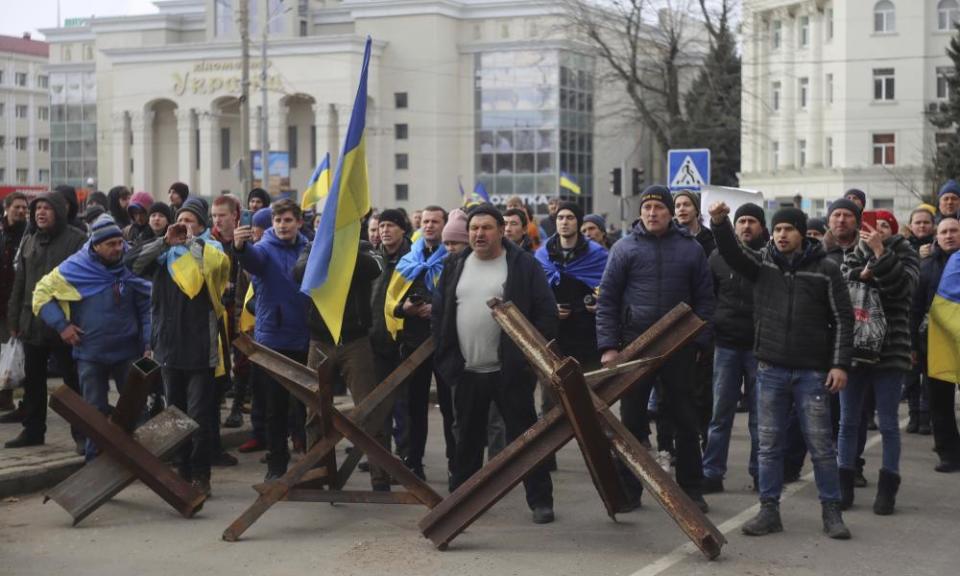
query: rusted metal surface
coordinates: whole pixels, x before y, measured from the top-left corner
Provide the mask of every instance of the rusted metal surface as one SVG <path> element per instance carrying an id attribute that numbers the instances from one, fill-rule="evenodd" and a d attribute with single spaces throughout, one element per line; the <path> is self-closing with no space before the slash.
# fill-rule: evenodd
<path id="1" fill-rule="evenodd" d="M 355 407 L 349 418 L 332 406 L 332 398 L 322 392 L 325 382 L 321 374 L 255 342 L 246 335 L 242 335 L 233 342 L 251 361 L 275 376 L 282 385 L 330 425 L 323 428 L 325 432 L 306 454 L 279 479 L 256 487 L 259 494 L 258 499 L 225 530 L 222 537 L 227 541 L 236 541 L 263 514 L 276 503 L 285 499 L 296 489 L 301 496 L 309 495 L 315 501 L 370 502 L 379 503 L 387 498 L 390 503 L 423 504 L 431 508 L 442 500 L 429 486 L 414 475 L 404 464 L 366 432 L 363 428 L 374 415 L 385 413 L 383 404 L 403 382 L 433 351 L 432 338 L 426 342 L 408 358 Z M 318 464 L 326 462 L 338 443 L 344 437 L 354 444 L 357 462 L 360 452 L 365 453 L 371 464 L 380 466 L 407 488 L 409 495 L 386 498 L 377 492 L 347 492 L 339 490 L 319 490 L 301 487 L 301 482 Z M 355 463 L 338 471 L 334 468 L 322 467 L 328 483 L 338 488 L 344 485 Z M 316 492 L 325 492 L 327 500 L 316 500 Z M 363 495 L 376 495 L 365 501 Z"/>
<path id="2" fill-rule="evenodd" d="M 144 412 L 147 397 L 157 384 L 160 377 L 160 366 L 152 359 L 144 357 L 133 363 L 129 371 L 118 401 L 110 416 L 110 421 L 128 432 L 133 431 Z"/>
<path id="3" fill-rule="evenodd" d="M 202 506 L 206 496 L 174 473 L 167 465 L 149 451 L 121 428 L 111 423 L 94 407 L 87 403 L 67 386 L 63 385 L 53 392 L 50 397 L 50 406 L 54 410 L 95 442 L 101 450 L 127 469 L 186 518 L 192 517 Z"/>
<path id="4" fill-rule="evenodd" d="M 574 435 L 574 431 L 561 406 L 554 408 L 442 502 L 425 515 L 419 524 L 423 534 L 444 550 L 452 540 L 521 481 L 533 469 L 565 445 Z M 655 372 L 666 358 L 689 343 L 705 325 L 686 304 L 681 303 L 625 348 L 608 366 L 615 366 L 642 357 L 651 359 L 635 370 L 600 380 L 591 387 L 605 407 L 613 404 L 632 387 Z M 525 354 L 536 371 L 542 374 L 551 368 L 550 359 L 556 355 L 548 346 L 541 334 L 516 328 L 527 322 L 515 307 L 492 301 L 494 316 Z"/>
<path id="5" fill-rule="evenodd" d="M 67 511 L 73 518 L 73 525 L 77 524 L 137 479 L 136 475 L 123 465 L 111 457 L 109 453 L 104 453 L 92 461 L 87 463 L 75 473 L 48 491 L 44 501 L 53 500 Z M 144 447 L 147 451 L 161 459 L 168 457 L 200 427 L 176 407 L 170 407 L 134 431 L 133 439 Z"/>
<path id="6" fill-rule="evenodd" d="M 330 503 L 377 504 L 390 504 L 413 505 L 420 504 L 419 500 L 412 494 L 408 492 L 345 491 L 339 491 L 308 489 L 295 488 L 288 492 L 284 500 L 288 501 Z"/>

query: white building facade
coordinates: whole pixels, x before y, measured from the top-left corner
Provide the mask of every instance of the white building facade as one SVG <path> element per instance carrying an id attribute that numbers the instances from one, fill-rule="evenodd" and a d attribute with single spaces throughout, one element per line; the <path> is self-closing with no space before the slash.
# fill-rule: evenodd
<path id="1" fill-rule="evenodd" d="M 946 52 L 960 12 L 959 0 L 744 0 L 742 165 L 741 186 L 763 190 L 765 197 L 784 205 L 800 195 L 803 207 L 813 215 L 825 215 L 827 204 L 853 186 L 867 192 L 868 207 L 894 210 L 901 218 L 939 186 L 926 174 L 937 147 L 937 131 L 928 120 L 928 112 L 947 100 L 946 77 L 952 67 Z"/>
<path id="2" fill-rule="evenodd" d="M 50 108 L 48 90 L 48 77 L 45 69 L 48 57 L 48 47 L 46 43 L 32 39 L 27 34 L 23 38 L 0 36 L 0 192 L 7 193 L 15 189 L 33 189 L 49 186 L 51 180 L 50 163 Z"/>
<path id="3" fill-rule="evenodd" d="M 588 47 L 565 37 L 558 3 L 541 0 L 286 0 L 247 0 L 251 23 L 251 149 L 260 149 L 260 42 L 264 13 L 269 15 L 267 67 L 269 149 L 288 152 L 291 189 L 301 194 L 319 158 L 329 151 L 335 163 L 350 117 L 366 35 L 374 38 L 368 92 L 366 141 L 372 202 L 377 207 L 403 206 L 409 210 L 433 203 L 449 206 L 459 204 L 459 180 L 468 193 L 479 180 L 497 202 L 517 193 L 539 208 L 558 191 L 560 171 L 570 174 L 582 187 L 587 208 L 619 217 L 618 200 L 608 194 L 607 173 L 625 161 L 637 166 L 646 155 L 640 125 L 611 119 L 594 121 L 594 109 L 616 96 L 595 94 L 596 63 Z M 77 184 L 94 175 L 101 190 L 121 183 L 163 199 L 172 181 L 187 182 L 192 192 L 208 197 L 227 192 L 242 194 L 237 165 L 240 155 L 240 43 L 236 18 L 240 0 L 167 0 L 154 15 L 90 19 L 79 26 L 42 30 L 51 45 L 49 66 L 57 116 L 72 133 L 62 156 L 54 156 L 55 179 Z M 632 150 L 632 158 L 622 158 L 623 150 Z"/>

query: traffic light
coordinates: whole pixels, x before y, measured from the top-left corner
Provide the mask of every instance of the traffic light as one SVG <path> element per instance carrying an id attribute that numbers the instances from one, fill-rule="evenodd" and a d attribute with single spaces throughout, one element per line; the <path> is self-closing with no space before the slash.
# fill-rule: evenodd
<path id="1" fill-rule="evenodd" d="M 621 168 L 615 168 L 611 170 L 611 176 L 610 181 L 611 187 L 611 191 L 614 196 L 621 196 L 622 192 L 622 172 Z"/>
<path id="2" fill-rule="evenodd" d="M 642 168 L 633 168 L 632 171 L 632 192 L 633 196 L 638 196 L 642 191 L 645 183 L 644 176 L 645 170 Z"/>

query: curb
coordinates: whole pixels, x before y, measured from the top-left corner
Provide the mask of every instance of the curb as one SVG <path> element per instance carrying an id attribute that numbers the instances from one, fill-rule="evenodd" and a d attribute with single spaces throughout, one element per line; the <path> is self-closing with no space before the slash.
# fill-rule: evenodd
<path id="1" fill-rule="evenodd" d="M 70 454 L 58 459 L 45 462 L 38 466 L 26 466 L 8 469 L 0 473 L 0 498 L 39 491 L 56 484 L 65 479 L 83 466 L 84 458 L 75 454 Z"/>

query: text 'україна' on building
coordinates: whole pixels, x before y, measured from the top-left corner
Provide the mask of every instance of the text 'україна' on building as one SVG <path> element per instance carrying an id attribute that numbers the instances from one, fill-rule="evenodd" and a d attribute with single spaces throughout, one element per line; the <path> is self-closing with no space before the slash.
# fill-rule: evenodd
<path id="1" fill-rule="evenodd" d="M 460 204 L 458 180 L 469 194 L 479 180 L 496 203 L 516 194 L 542 210 L 548 197 L 558 195 L 560 171 L 566 172 L 581 186 L 586 209 L 617 214 L 619 201 L 609 194 L 606 174 L 620 164 L 640 165 L 648 158 L 643 128 L 631 119 L 599 113 L 622 100 L 622 91 L 598 89 L 599 64 L 588 45 L 571 38 L 561 3 L 538 0 L 374 0 L 312 1 L 247 0 L 251 46 L 250 144 L 257 152 L 265 130 L 271 152 L 270 189 L 279 194 L 301 194 L 318 160 L 329 151 L 335 165 L 351 114 L 366 35 L 373 38 L 367 105 L 366 146 L 372 203 L 377 207 L 402 206 L 411 209 L 434 203 L 450 206 Z M 91 18 L 70 27 L 42 30 L 51 45 L 49 68 L 57 106 L 64 106 L 65 148 L 53 155 L 55 182 L 81 183 L 94 169 L 99 189 L 122 183 L 164 198 L 171 182 L 183 181 L 203 197 L 239 191 L 241 58 L 238 17 L 240 0 L 170 0 L 156 3 L 158 14 Z M 261 43 L 265 17 L 267 21 L 267 125 L 261 125 Z"/>
<path id="2" fill-rule="evenodd" d="M 941 184 L 930 180 L 927 169 L 933 161 L 940 137 L 927 115 L 948 99 L 946 79 L 952 70 L 946 51 L 960 14 L 960 0 L 745 0 L 743 4 L 742 186 L 764 190 L 766 198 L 792 204 L 794 196 L 801 195 L 803 207 L 819 217 L 826 213 L 826 204 L 854 186 L 867 192 L 868 208 L 895 210 L 903 218 L 920 202 L 917 194 L 928 195 Z"/>
<path id="3" fill-rule="evenodd" d="M 49 79 L 45 70 L 48 58 L 48 43 L 32 39 L 28 33 L 21 37 L 0 36 L 0 199 L 15 190 L 30 192 L 46 189 L 51 182 L 50 161 L 51 136 L 50 131 L 50 108 L 48 90 Z"/>

